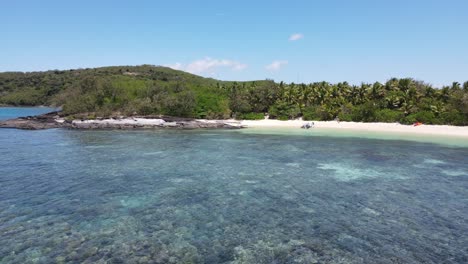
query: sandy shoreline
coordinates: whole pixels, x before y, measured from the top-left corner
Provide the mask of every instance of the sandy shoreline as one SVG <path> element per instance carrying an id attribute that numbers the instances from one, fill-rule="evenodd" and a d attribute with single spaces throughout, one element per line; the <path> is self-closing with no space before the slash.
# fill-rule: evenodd
<path id="1" fill-rule="evenodd" d="M 426 135 L 452 136 L 459 137 L 464 137 L 468 138 L 468 126 L 461 127 L 444 125 L 419 125 L 421 126 L 404 125 L 396 123 L 371 123 L 349 122 L 323 121 L 311 121 L 309 122 L 314 122 L 314 127 L 310 129 L 315 129 L 319 130 L 323 128 L 341 130 L 371 132 L 402 133 Z M 241 125 L 250 128 L 268 128 L 273 129 L 277 128 L 300 129 L 301 126 L 309 121 L 293 120 L 284 121 L 267 119 L 265 120 L 245 120 L 241 121 Z"/>
<path id="2" fill-rule="evenodd" d="M 262 120 L 211 120 L 197 119 L 192 121 L 201 124 L 223 124 L 235 127 L 250 128 L 287 129 L 301 129 L 301 126 L 309 122 L 313 122 L 315 127 L 311 128 L 317 130 L 324 129 L 329 129 L 347 131 L 379 132 L 392 133 L 405 133 L 417 135 L 436 135 L 445 136 L 468 137 L 468 126 L 462 127 L 443 125 L 422 125 L 418 126 L 408 125 L 404 125 L 397 123 L 372 123 L 350 122 L 324 121 L 314 121 L 292 120 L 284 121 L 268 119 Z M 122 119 L 88 120 L 82 121 L 76 120 L 72 122 L 75 124 L 98 124 L 121 125 L 130 125 L 170 127 L 175 127 L 177 122 L 166 122 L 161 119 L 131 118 L 124 118 Z"/>
<path id="3" fill-rule="evenodd" d="M 294 120 L 283 121 L 270 119 L 258 120 L 214 120 L 170 118 L 172 117 L 158 118 L 132 117 L 113 118 L 90 120 L 78 120 L 68 121 L 59 117 L 54 112 L 52 113 L 31 117 L 13 119 L 0 122 L 0 127 L 9 128 L 32 129 L 63 128 L 94 129 L 110 129 L 114 128 L 121 129 L 144 128 L 179 128 L 186 129 L 209 128 L 229 128 L 239 129 L 239 128 L 268 130 L 273 131 L 277 130 L 293 132 L 306 131 L 301 126 L 312 121 Z M 464 138 L 468 138 L 468 126 L 461 127 L 444 125 L 422 125 L 418 126 L 406 125 L 395 123 L 372 123 L 350 122 L 324 121 L 314 121 L 314 126 L 308 130 L 324 133 L 327 131 L 364 133 L 369 132 L 385 134 L 405 134 L 414 136 L 438 136 Z"/>

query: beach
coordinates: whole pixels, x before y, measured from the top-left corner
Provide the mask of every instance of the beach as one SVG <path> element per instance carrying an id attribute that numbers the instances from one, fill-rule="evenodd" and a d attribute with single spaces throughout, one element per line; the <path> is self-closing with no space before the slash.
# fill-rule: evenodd
<path id="1" fill-rule="evenodd" d="M 299 119 L 284 121 L 269 119 L 263 120 L 245 120 L 241 121 L 241 125 L 247 128 L 266 128 L 271 129 L 280 128 L 284 129 L 289 128 L 299 128 L 303 125 L 309 122 L 315 123 L 311 129 L 329 129 L 346 131 L 377 132 L 419 135 L 432 135 L 443 136 L 466 137 L 468 140 L 468 126 L 461 127 L 444 125 L 421 125 L 417 126 L 409 125 L 404 125 L 397 123 L 373 123 L 351 122 L 323 121 L 304 121 Z"/>
<path id="2" fill-rule="evenodd" d="M 190 128 L 209 128 L 216 124 L 221 125 L 216 128 L 234 127 L 237 128 L 250 128 L 259 129 L 263 128 L 271 130 L 278 129 L 300 129 L 303 125 L 309 123 L 314 125 L 309 129 L 322 130 L 331 130 L 355 132 L 375 132 L 420 135 L 429 136 L 427 135 L 442 136 L 465 137 L 468 139 L 468 126 L 461 127 L 445 125 L 421 125 L 417 126 L 409 125 L 405 125 L 397 123 L 374 123 L 352 122 L 324 121 L 304 121 L 300 119 L 283 121 L 274 119 L 254 120 L 215 120 L 195 119 L 190 122 L 199 126 L 187 126 Z M 122 125 L 151 128 L 152 127 L 178 127 L 179 122 L 166 122 L 161 119 L 135 118 L 124 118 L 120 119 L 86 120 L 83 121 L 75 120 L 72 123 L 78 127 L 86 128 L 86 125 L 94 124 L 100 126 L 104 125 L 113 126 Z"/>
<path id="3" fill-rule="evenodd" d="M 300 119 L 283 121 L 274 119 L 254 120 L 236 120 L 232 119 L 226 120 L 217 120 L 195 119 L 193 123 L 209 125 L 210 124 L 222 124 L 238 128 L 240 127 L 244 128 L 287 129 L 300 129 L 303 125 L 309 123 L 314 125 L 309 129 L 329 129 L 347 131 L 366 132 L 403 133 L 425 135 L 454 136 L 457 137 L 468 137 L 468 126 L 431 125 L 427 125 L 423 124 L 418 126 L 410 125 L 405 125 L 397 123 L 374 123 L 352 122 L 324 121 L 305 121 Z M 86 124 L 129 125 L 133 125 L 149 127 L 177 127 L 177 122 L 166 122 L 161 119 L 139 118 L 131 118 L 94 120 L 74 120 L 73 124 L 80 126 Z"/>
<path id="4" fill-rule="evenodd" d="M 468 126 L 430 125 L 423 124 L 418 126 L 395 123 L 374 123 L 352 122 L 324 121 L 305 121 L 301 119 L 283 121 L 274 119 L 254 120 L 236 120 L 232 119 L 222 120 L 191 119 L 175 118 L 168 117 L 162 118 L 132 117 L 127 117 L 96 119 L 87 119 L 66 121 L 65 119 L 57 116 L 56 113 L 51 113 L 32 117 L 11 119 L 0 122 L 0 127 L 28 129 L 66 128 L 89 129 L 110 129 L 115 128 L 119 129 L 148 128 L 174 128 L 179 129 L 216 128 L 220 129 L 229 128 L 249 130 L 288 131 L 305 131 L 301 127 L 306 124 L 311 124 L 312 126 L 309 130 L 326 133 L 329 131 L 341 133 L 346 133 L 361 134 L 366 133 L 396 135 L 410 135 L 413 137 L 422 136 L 426 137 L 433 136 L 463 139 L 468 139 Z"/>

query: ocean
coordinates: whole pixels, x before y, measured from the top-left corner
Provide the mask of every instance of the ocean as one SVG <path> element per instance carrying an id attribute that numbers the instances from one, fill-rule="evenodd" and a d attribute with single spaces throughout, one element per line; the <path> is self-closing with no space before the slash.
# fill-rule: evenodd
<path id="1" fill-rule="evenodd" d="M 339 135 L 292 133 L 262 133 L 251 130 L 195 130 L 83 131 L 59 129 L 32 131 L 0 128 L 0 263 L 267 263 L 468 263 L 468 148 L 464 145 Z M 0 119 L 45 112 L 45 108 L 33 109 L 0 108 Z"/>
<path id="2" fill-rule="evenodd" d="M 44 114 L 55 110 L 55 108 L 45 107 L 0 107 L 0 121 L 14 118 L 19 117 L 24 117 L 28 116 Z"/>

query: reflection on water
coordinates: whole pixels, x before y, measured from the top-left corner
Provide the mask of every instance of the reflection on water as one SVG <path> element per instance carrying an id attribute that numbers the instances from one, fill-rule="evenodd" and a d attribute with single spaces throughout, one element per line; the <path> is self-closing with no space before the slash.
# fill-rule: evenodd
<path id="1" fill-rule="evenodd" d="M 38 131 L 0 130 L 0 262 L 9 263 L 97 262 L 120 263 L 431 263 L 462 263 L 467 261 L 468 229 L 468 148 L 455 148 L 432 144 L 402 141 L 300 136 L 247 134 L 237 131 L 86 131 L 53 130 Z"/>

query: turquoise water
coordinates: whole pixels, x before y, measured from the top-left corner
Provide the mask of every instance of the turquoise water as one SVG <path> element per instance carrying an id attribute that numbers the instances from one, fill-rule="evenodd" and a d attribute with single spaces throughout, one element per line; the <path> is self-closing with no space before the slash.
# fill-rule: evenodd
<path id="1" fill-rule="evenodd" d="M 284 128 L 249 128 L 241 131 L 242 133 L 247 134 L 281 135 L 311 136 L 312 137 L 321 136 L 341 138 L 364 138 L 369 139 L 390 140 L 407 141 L 429 143 L 440 144 L 445 146 L 468 147 L 468 134 L 465 136 L 450 136 L 440 135 L 422 134 L 398 132 L 385 132 L 377 131 L 355 130 L 349 130 L 337 128 L 316 128 L 305 130 L 306 129 Z"/>
<path id="2" fill-rule="evenodd" d="M 468 254 L 468 148 L 410 141 L 320 136 L 260 134 L 237 131 L 174 131 L 80 131 L 55 129 L 39 131 L 0 130 L 0 263 L 7 263 L 221 263 L 467 263 Z"/>
<path id="3" fill-rule="evenodd" d="M 54 111 L 55 110 L 54 108 L 44 107 L 0 107 L 0 120 L 5 120 L 20 117 L 30 116 L 43 114 Z"/>

